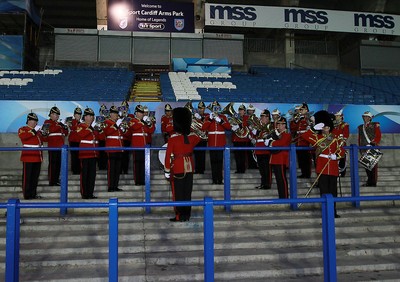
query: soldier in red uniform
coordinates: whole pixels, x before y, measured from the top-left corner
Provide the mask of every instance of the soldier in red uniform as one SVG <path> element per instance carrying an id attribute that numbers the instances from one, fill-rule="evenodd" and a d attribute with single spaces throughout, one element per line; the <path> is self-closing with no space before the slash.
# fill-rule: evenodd
<path id="1" fill-rule="evenodd" d="M 165 107 L 165 115 L 162 116 L 161 121 L 161 131 L 163 135 L 164 139 L 164 142 L 166 143 L 168 142 L 168 138 L 174 133 L 173 126 L 173 121 L 172 110 L 173 110 L 170 104 L 166 104 Z"/>
<path id="2" fill-rule="evenodd" d="M 343 148 L 343 140 L 332 133 L 333 127 L 334 127 L 333 122 L 328 112 L 324 111 L 320 111 L 315 114 L 315 121 L 317 124 L 313 127 L 314 131 L 310 129 L 300 135 L 302 138 L 316 148 L 316 172 L 318 175 L 318 183 L 320 190 L 320 195 L 331 193 L 334 197 L 337 197 L 337 181 L 339 174 L 339 168 L 338 163 L 340 158 L 344 157 L 345 151 Z M 337 213 L 335 204 L 335 218 L 341 217 Z"/>
<path id="3" fill-rule="evenodd" d="M 364 123 L 358 126 L 358 146 L 378 146 L 381 140 L 381 133 L 380 126 L 379 122 L 372 122 L 373 117 L 372 112 L 366 111 L 362 116 Z M 367 169 L 365 170 L 367 175 L 367 182 L 361 186 L 369 186 L 376 187 L 378 178 L 378 165 L 376 164 L 371 171 Z M 362 155 L 366 150 L 361 150 Z"/>
<path id="4" fill-rule="evenodd" d="M 25 200 L 34 199 L 39 199 L 42 197 L 37 194 L 37 186 L 41 168 L 41 164 L 43 159 L 42 155 L 42 151 L 22 151 L 20 160 L 23 162 L 22 185 L 23 196 Z M 18 135 L 21 141 L 24 148 L 38 148 L 42 146 L 42 136 L 40 131 L 36 131 L 38 120 L 38 116 L 34 113 L 29 113 L 27 116 L 26 126 L 21 127 L 18 131 Z"/>
<path id="5" fill-rule="evenodd" d="M 146 145 L 146 136 L 150 131 L 150 127 L 148 123 L 150 119 L 148 116 L 144 116 L 144 110 L 142 105 L 137 105 L 135 108 L 135 116 L 131 120 L 129 124 L 129 128 L 128 132 L 131 136 L 131 147 L 144 148 Z M 145 154 L 144 150 L 133 150 L 134 170 L 134 175 L 135 185 L 145 185 Z"/>
<path id="6" fill-rule="evenodd" d="M 334 129 L 332 131 L 333 134 L 339 137 L 343 140 L 344 144 L 343 146 L 346 146 L 346 143 L 349 137 L 350 132 L 349 128 L 349 124 L 343 120 L 343 109 L 335 113 Z M 339 166 L 340 176 L 343 177 L 346 175 L 346 155 L 345 153 L 344 157 L 339 160 Z"/>
<path id="7" fill-rule="evenodd" d="M 204 150 L 195 150 L 194 152 L 195 164 L 195 173 L 198 174 L 204 174 L 205 168 L 206 151 Z M 205 112 L 206 106 L 202 100 L 198 104 L 198 112 L 194 114 L 194 118 L 200 123 L 203 124 L 205 120 L 209 115 L 209 114 Z M 207 147 L 207 140 L 205 140 L 201 139 L 201 141 L 195 146 L 198 147 Z"/>
<path id="8" fill-rule="evenodd" d="M 79 156 L 81 163 L 80 188 L 82 199 L 96 199 L 97 197 L 93 195 L 95 185 L 96 171 L 96 165 L 97 159 L 99 155 L 98 151 L 94 150 L 79 150 Z M 98 147 L 98 139 L 104 139 L 104 134 L 101 129 L 97 130 L 92 125 L 94 121 L 94 111 L 90 108 L 85 108 L 83 116 L 83 122 L 78 125 L 77 129 L 77 133 L 80 139 L 80 148 L 94 148 Z"/>
<path id="9" fill-rule="evenodd" d="M 191 201 L 191 197 L 193 185 L 193 174 L 194 170 L 193 149 L 200 140 L 200 137 L 190 132 L 191 126 L 192 115 L 189 109 L 184 107 L 173 109 L 173 122 L 175 134 L 172 135 L 169 139 L 165 157 L 165 177 L 170 180 L 173 198 L 174 201 Z M 171 218 L 170 221 L 177 222 L 189 221 L 191 214 L 191 206 L 186 206 L 182 207 L 174 207 L 175 213 L 175 217 Z"/>
<path id="10" fill-rule="evenodd" d="M 156 122 L 154 118 L 149 116 L 149 110 L 147 106 L 145 106 L 143 107 L 144 111 L 144 116 L 148 116 L 149 117 L 149 121 L 148 119 L 147 124 L 149 127 L 146 137 L 146 145 L 151 146 L 152 142 L 152 135 L 154 134 L 156 127 Z"/>
<path id="11" fill-rule="evenodd" d="M 294 140 L 297 147 L 309 147 L 309 143 L 300 136 L 309 129 L 312 124 L 309 114 L 309 109 L 307 104 L 303 103 L 299 110 L 299 117 L 292 126 L 291 130 L 295 131 L 295 136 Z M 311 178 L 311 172 L 312 156 L 309 150 L 297 150 L 296 155 L 297 153 L 297 158 L 299 167 L 301 171 L 299 178 Z"/>
<path id="12" fill-rule="evenodd" d="M 270 161 L 271 169 L 275 176 L 279 198 L 289 198 L 288 188 L 288 184 L 286 175 L 286 171 L 289 165 L 289 152 L 286 150 L 275 150 L 271 152 L 271 156 Z M 289 147 L 291 143 L 291 134 L 287 132 L 287 121 L 285 117 L 280 117 L 276 122 L 275 126 L 277 126 L 275 130 L 276 134 L 272 136 L 272 139 L 268 145 L 272 147 Z"/>
<path id="13" fill-rule="evenodd" d="M 215 100 L 212 105 L 214 111 L 206 118 L 202 128 L 203 131 L 208 131 L 208 147 L 224 147 L 226 144 L 226 137 L 225 130 L 230 130 L 231 126 L 228 120 L 225 115 L 219 113 L 221 109 L 220 104 Z M 223 184 L 223 177 L 222 173 L 223 169 L 223 150 L 210 150 L 210 158 L 212 174 L 212 178 L 213 184 Z"/>
<path id="14" fill-rule="evenodd" d="M 254 150 L 257 157 L 257 161 L 259 170 L 261 177 L 261 185 L 254 188 L 258 189 L 271 189 L 271 173 L 270 166 L 269 162 L 271 153 L 267 150 Z M 272 129 L 270 114 L 269 110 L 266 109 L 261 112 L 260 117 L 260 121 L 261 127 L 257 129 L 252 129 L 252 136 L 255 141 L 255 147 L 267 147 L 269 143 L 265 144 L 265 142 L 269 137 L 267 136 L 271 133 Z"/>
<path id="15" fill-rule="evenodd" d="M 78 125 L 81 121 L 82 112 L 81 108 L 77 107 L 76 107 L 74 111 L 74 114 L 71 121 L 68 124 L 70 131 L 70 133 L 68 137 L 70 147 L 79 147 L 80 141 L 76 131 Z M 71 159 L 71 170 L 74 175 L 76 175 L 80 174 L 80 166 L 79 155 L 79 151 L 72 150 L 70 151 Z"/>
<path id="16" fill-rule="evenodd" d="M 129 167 L 130 161 L 130 156 L 132 153 L 133 152 L 129 150 L 125 150 L 122 154 L 122 158 L 121 171 L 122 174 L 128 174 Z M 128 130 L 123 136 L 123 147 L 131 147 L 132 136 L 129 133 L 128 135 Z M 129 106 L 128 102 L 124 102 L 124 106 L 125 105 L 128 112 L 129 112 Z M 135 117 L 133 114 L 130 113 L 126 116 L 131 119 Z"/>
<path id="17" fill-rule="evenodd" d="M 250 145 L 250 140 L 248 137 L 248 135 L 244 136 L 243 131 L 244 127 L 246 130 L 248 125 L 247 122 L 249 116 L 245 114 L 246 112 L 246 108 L 243 104 L 238 107 L 238 118 L 241 123 L 239 124 L 232 125 L 232 142 L 234 147 L 246 147 Z M 234 150 L 234 153 L 236 165 L 236 169 L 235 173 L 245 173 L 247 160 L 246 156 L 247 156 L 248 152 L 243 150 Z"/>
<path id="18" fill-rule="evenodd" d="M 58 121 L 60 114 L 60 110 L 55 106 L 50 109 L 49 116 L 50 118 L 43 123 L 49 125 L 48 135 L 46 139 L 48 143 L 48 147 L 53 148 L 61 148 L 64 144 L 65 140 L 65 136 L 68 135 L 68 126 Z M 49 151 L 49 163 L 48 170 L 49 186 L 60 186 L 60 182 L 59 177 L 60 177 L 61 161 L 61 151 Z"/>
<path id="19" fill-rule="evenodd" d="M 246 150 L 247 160 L 247 165 L 248 169 L 257 169 L 258 167 L 257 163 L 254 159 L 253 156 L 253 152 L 252 150 L 248 150 L 247 152 Z M 256 108 L 251 104 L 250 103 L 247 109 L 247 115 L 250 119 L 251 116 L 255 114 Z M 245 145 L 250 147 L 254 145 L 250 141 Z"/>
<path id="20" fill-rule="evenodd" d="M 125 133 L 125 129 L 119 126 L 122 120 L 119 120 L 119 109 L 115 106 L 110 106 L 110 117 L 105 120 L 105 126 L 103 130 L 105 135 L 105 147 L 123 147 L 123 134 Z M 108 192 L 122 191 L 122 189 L 118 188 L 121 170 L 122 154 L 122 150 L 107 150 L 108 162 L 107 172 L 108 182 Z"/>
<path id="21" fill-rule="evenodd" d="M 272 116 L 272 121 L 273 129 L 276 129 L 277 127 L 277 123 L 280 119 L 281 115 L 281 113 L 278 109 L 274 109 L 271 114 Z"/>

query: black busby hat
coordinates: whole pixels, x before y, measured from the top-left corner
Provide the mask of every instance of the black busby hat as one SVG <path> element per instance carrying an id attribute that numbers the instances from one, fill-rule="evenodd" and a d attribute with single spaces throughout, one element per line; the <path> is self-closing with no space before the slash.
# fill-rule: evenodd
<path id="1" fill-rule="evenodd" d="M 95 115 L 93 110 L 91 108 L 87 108 L 84 110 L 83 117 L 84 117 L 88 115 L 93 116 Z"/>
<path id="2" fill-rule="evenodd" d="M 74 115 L 77 114 L 82 115 L 82 109 L 78 107 L 76 107 L 74 111 Z"/>
<path id="3" fill-rule="evenodd" d="M 166 104 L 165 107 L 165 111 L 172 111 L 173 110 L 170 104 Z"/>
<path id="4" fill-rule="evenodd" d="M 207 108 L 206 107 L 206 106 L 204 102 L 202 101 L 201 100 L 198 104 L 198 108 L 201 109 Z"/>
<path id="5" fill-rule="evenodd" d="M 112 113 L 117 113 L 118 115 L 119 111 L 117 107 L 113 105 L 113 106 L 110 107 L 109 112 Z"/>
<path id="6" fill-rule="evenodd" d="M 52 113 L 58 114 L 56 115 L 60 115 L 60 111 L 58 107 L 55 106 L 51 108 L 49 113 L 49 117 Z"/>
<path id="7" fill-rule="evenodd" d="M 144 109 L 142 105 L 137 105 L 135 108 L 135 114 L 137 112 L 144 113 Z"/>
<path id="8" fill-rule="evenodd" d="M 38 121 L 38 116 L 34 113 L 32 112 L 27 115 L 27 119 L 26 123 L 28 123 L 29 119 L 30 120 Z"/>
<path id="9" fill-rule="evenodd" d="M 188 135 L 190 134 L 192 118 L 192 114 L 189 109 L 188 109 L 184 107 L 178 107 L 173 110 L 173 123 L 174 131 L 181 134 Z"/>
<path id="10" fill-rule="evenodd" d="M 326 126 L 330 126 L 330 131 L 332 131 L 334 127 L 333 119 L 334 121 L 334 115 L 324 110 L 323 110 L 316 112 L 314 115 L 315 120 L 315 124 L 323 123 L 325 127 Z"/>

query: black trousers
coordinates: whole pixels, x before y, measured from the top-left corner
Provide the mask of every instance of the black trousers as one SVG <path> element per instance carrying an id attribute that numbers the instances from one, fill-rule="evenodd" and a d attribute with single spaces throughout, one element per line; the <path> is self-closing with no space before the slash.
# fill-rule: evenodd
<path id="1" fill-rule="evenodd" d="M 378 185 L 377 184 L 378 172 L 378 164 L 376 164 L 372 170 L 365 169 L 367 176 L 367 185 L 374 186 Z"/>
<path id="2" fill-rule="evenodd" d="M 248 166 L 249 169 L 257 169 L 257 162 L 254 160 L 253 155 L 253 150 L 250 150 L 246 151 L 246 159 Z M 245 142 L 247 143 L 243 144 L 243 145 L 247 147 L 251 147 L 254 145 L 250 142 Z"/>
<path id="3" fill-rule="evenodd" d="M 223 151 L 221 150 L 211 150 L 210 153 L 211 170 L 212 174 L 212 178 L 213 184 L 222 184 L 223 178 Z"/>
<path id="4" fill-rule="evenodd" d="M 171 183 L 173 198 L 174 201 L 191 201 L 191 198 L 193 186 L 193 173 L 188 173 L 184 174 L 177 174 L 173 176 Z M 174 207 L 176 220 L 189 220 L 191 215 L 191 206 L 182 206 L 178 207 Z"/>
<path id="5" fill-rule="evenodd" d="M 245 173 L 246 167 L 246 155 L 248 152 L 249 151 L 241 150 L 234 150 L 234 154 L 236 165 L 236 171 L 239 173 Z M 233 142 L 234 147 L 245 147 L 247 146 L 247 142 Z"/>
<path id="6" fill-rule="evenodd" d="M 338 177 L 336 176 L 321 174 L 321 175 L 318 181 L 318 185 L 320 190 L 320 196 L 322 196 L 324 194 L 332 194 L 333 197 L 337 197 L 337 181 Z M 335 214 L 337 213 L 336 210 L 336 203 L 334 204 L 335 208 Z"/>
<path id="7" fill-rule="evenodd" d="M 114 190 L 118 188 L 121 171 L 122 153 L 123 152 L 115 152 L 111 153 L 108 153 L 108 168 L 107 172 L 108 182 L 108 189 L 110 190 Z"/>
<path id="8" fill-rule="evenodd" d="M 83 199 L 84 198 L 85 198 L 93 196 L 94 189 L 95 185 L 96 171 L 96 167 L 97 159 L 95 158 L 83 158 L 85 159 L 81 159 L 81 164 L 80 185 L 80 191 Z"/>
<path id="9" fill-rule="evenodd" d="M 276 181 L 277 183 L 277 187 L 279 198 L 283 198 L 284 199 L 289 197 L 288 188 L 288 184 L 286 174 L 286 169 L 287 169 L 286 165 L 282 164 L 274 164 L 270 166 L 275 176 Z"/>
<path id="10" fill-rule="evenodd" d="M 295 153 L 297 153 L 297 158 L 299 167 L 301 171 L 301 175 L 307 178 L 310 178 L 311 176 L 311 169 L 312 157 L 310 151 L 306 150 L 299 150 Z"/>
<path id="11" fill-rule="evenodd" d="M 41 162 L 23 162 L 22 186 L 23 195 L 24 199 L 32 199 L 36 197 L 37 195 L 37 191 L 38 181 L 40 173 L 41 167 Z"/>
<path id="12" fill-rule="evenodd" d="M 79 151 L 72 150 L 70 151 L 71 159 L 71 170 L 74 175 L 80 174 L 80 164 L 79 155 Z M 71 147 L 79 147 L 80 142 L 70 142 L 69 145 Z"/>
<path id="13" fill-rule="evenodd" d="M 130 157 L 132 151 L 124 151 L 122 154 L 121 172 L 123 174 L 127 174 L 129 169 L 129 165 Z M 131 144 L 130 140 L 123 140 L 123 146 L 126 147 L 130 147 L 131 145 Z"/>
<path id="14" fill-rule="evenodd" d="M 49 162 L 48 171 L 49 185 L 52 186 L 57 184 L 60 180 L 61 159 L 61 151 L 49 151 Z"/>
<path id="15" fill-rule="evenodd" d="M 102 151 L 99 151 L 98 166 L 99 170 L 106 170 L 107 168 L 107 154 L 104 150 L 100 150 Z M 98 147 L 105 147 L 105 142 L 104 140 L 100 140 L 98 145 L 100 146 Z"/>
<path id="16" fill-rule="evenodd" d="M 346 153 L 343 158 L 339 159 L 339 166 L 340 176 L 343 177 L 346 175 Z"/>
<path id="17" fill-rule="evenodd" d="M 271 178 L 272 178 L 270 166 L 269 162 L 270 160 L 270 154 L 259 154 L 261 155 L 257 155 L 257 159 L 258 167 L 261 177 L 261 186 L 263 186 L 265 188 L 270 188 L 271 186 Z"/>
<path id="18" fill-rule="evenodd" d="M 203 174 L 205 170 L 205 166 L 206 152 L 205 150 L 194 150 L 195 166 L 195 173 L 202 174 Z M 201 141 L 195 146 L 198 147 L 207 147 L 207 141 Z"/>
<path id="19" fill-rule="evenodd" d="M 133 150 L 134 168 L 134 176 L 135 184 L 138 185 L 145 185 L 145 151 L 143 150 L 135 150 L 134 152 Z"/>

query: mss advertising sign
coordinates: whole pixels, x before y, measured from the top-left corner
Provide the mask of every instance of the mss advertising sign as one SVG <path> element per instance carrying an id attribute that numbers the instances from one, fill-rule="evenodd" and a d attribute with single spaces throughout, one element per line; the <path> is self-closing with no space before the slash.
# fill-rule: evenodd
<path id="1" fill-rule="evenodd" d="M 164 2 L 136 0 L 108 0 L 107 23 L 108 30 L 125 31 L 168 32 L 175 32 L 194 33 L 194 8 L 193 3 L 184 3 Z"/>

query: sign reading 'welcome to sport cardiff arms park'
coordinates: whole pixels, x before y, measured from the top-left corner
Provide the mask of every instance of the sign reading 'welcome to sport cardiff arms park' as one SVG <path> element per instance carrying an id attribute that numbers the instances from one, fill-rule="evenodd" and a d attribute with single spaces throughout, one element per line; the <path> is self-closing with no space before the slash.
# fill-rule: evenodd
<path id="1" fill-rule="evenodd" d="M 205 26 L 212 26 L 242 27 L 253 28 L 264 28 L 293 29 L 355 33 L 392 35 L 396 36 L 400 35 L 400 15 L 363 12 L 356 12 L 329 10 L 314 9 L 297 7 L 279 7 L 257 6 L 227 4 L 205 3 Z"/>
<path id="2" fill-rule="evenodd" d="M 193 3 L 163 2 L 150 1 L 132 0 L 108 0 L 108 5 L 107 26 L 108 30 L 125 31 L 167 32 L 175 32 L 194 33 L 194 7 Z"/>

